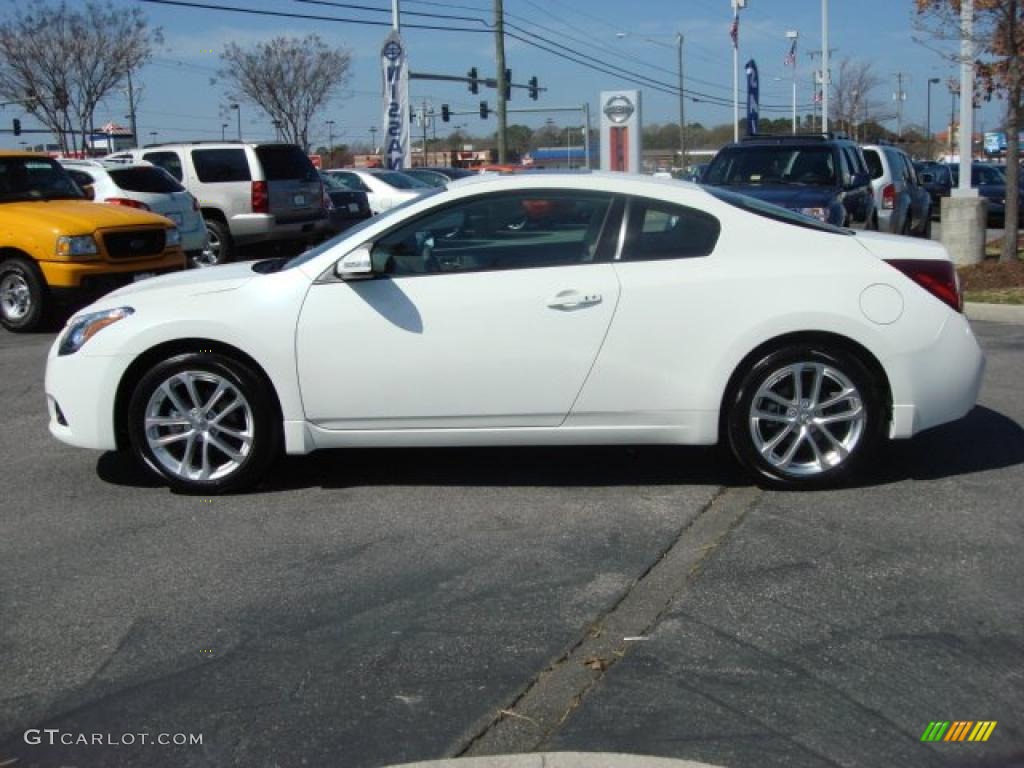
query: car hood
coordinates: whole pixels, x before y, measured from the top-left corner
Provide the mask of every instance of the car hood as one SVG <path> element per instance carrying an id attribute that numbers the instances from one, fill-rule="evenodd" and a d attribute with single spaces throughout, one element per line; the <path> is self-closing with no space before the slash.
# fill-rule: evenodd
<path id="1" fill-rule="evenodd" d="M 826 206 L 834 199 L 836 194 L 834 189 L 827 187 L 815 187 L 788 185 L 728 185 L 728 189 L 772 204 L 791 209 Z"/>
<path id="2" fill-rule="evenodd" d="M 12 215 L 16 217 L 18 227 L 52 232 L 54 236 L 67 235 L 87 235 L 102 229 L 159 225 L 166 227 L 172 222 L 162 216 L 127 207 L 79 200 L 53 200 L 28 202 L 6 203 L 0 205 L 0 217 L 7 219 Z"/>
<path id="3" fill-rule="evenodd" d="M 165 294 L 180 297 L 235 290 L 251 280 L 256 276 L 251 263 L 239 263 L 177 272 L 147 279 L 125 286 L 106 295 L 102 301 L 105 306 L 113 306 L 112 300 L 119 304 L 126 298 L 134 300 L 145 295 L 146 298 L 164 298 Z"/>

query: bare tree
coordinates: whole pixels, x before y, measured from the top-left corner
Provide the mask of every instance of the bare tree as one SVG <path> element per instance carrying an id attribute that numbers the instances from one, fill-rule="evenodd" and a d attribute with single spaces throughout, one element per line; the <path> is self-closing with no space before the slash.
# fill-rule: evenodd
<path id="1" fill-rule="evenodd" d="M 879 107 L 878 102 L 873 99 L 872 92 L 882 84 L 883 80 L 873 72 L 873 63 L 845 58 L 840 63 L 838 75 L 830 91 L 830 110 L 837 122 L 849 134 L 854 134 L 856 125 L 867 121 Z"/>
<path id="2" fill-rule="evenodd" d="M 1000 261 L 1011 261 L 1017 257 L 1019 220 L 1018 211 L 1019 200 L 1020 156 L 1019 131 L 1024 125 L 1024 0 L 974 0 L 974 45 L 978 55 L 977 68 L 979 82 L 987 99 L 995 95 L 1006 100 L 1005 130 L 1007 137 L 1006 189 L 1004 232 Z M 960 41 L 960 0 L 914 0 L 920 27 L 939 40 Z M 950 59 L 959 63 L 959 55 L 950 55 Z"/>
<path id="3" fill-rule="evenodd" d="M 280 37 L 258 44 L 248 51 L 233 43 L 226 45 L 221 57 L 222 66 L 218 74 L 230 85 L 229 98 L 254 104 L 267 114 L 271 120 L 279 122 L 283 140 L 297 144 L 305 150 L 309 150 L 309 127 L 314 114 L 346 84 L 350 75 L 351 54 L 344 49 L 328 47 L 319 36 L 312 34 L 301 39 Z"/>
<path id="4" fill-rule="evenodd" d="M 153 45 L 162 41 L 160 29 L 150 30 L 144 15 L 136 8 L 122 8 L 92 0 L 70 9 L 65 1 L 55 4 L 39 0 L 17 7 L 12 16 L 0 24 L 0 95 L 6 101 L 19 103 L 55 135 L 63 151 L 77 149 L 76 127 L 84 145 L 86 133 L 92 129 L 93 115 L 98 104 L 125 81 L 132 70 L 137 69 L 149 59 Z"/>

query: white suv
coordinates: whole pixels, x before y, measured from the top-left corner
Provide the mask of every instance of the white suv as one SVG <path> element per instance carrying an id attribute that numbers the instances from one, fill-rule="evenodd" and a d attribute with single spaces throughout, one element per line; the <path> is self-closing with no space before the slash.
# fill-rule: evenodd
<path id="1" fill-rule="evenodd" d="M 297 145 L 281 143 L 247 143 L 224 141 L 149 145 L 145 147 L 117 153 L 108 158 L 142 160 L 163 168 L 186 187 L 198 200 L 209 235 L 209 244 L 206 261 L 212 265 L 232 261 L 237 245 L 259 242 L 289 240 L 298 241 L 319 239 L 329 234 L 322 184 L 316 170 L 307 155 Z"/>
<path id="2" fill-rule="evenodd" d="M 125 206 L 157 213 L 173 221 L 180 233 L 182 247 L 191 266 L 204 266 L 208 241 L 207 232 L 196 199 L 179 183 L 165 171 L 148 163 L 101 162 L 94 160 L 60 159 L 60 163 L 80 188 L 94 201 Z"/>

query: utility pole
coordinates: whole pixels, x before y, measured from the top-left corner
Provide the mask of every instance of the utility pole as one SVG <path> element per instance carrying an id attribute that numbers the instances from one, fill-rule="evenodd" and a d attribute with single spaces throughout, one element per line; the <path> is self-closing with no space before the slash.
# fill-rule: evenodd
<path id="1" fill-rule="evenodd" d="M 130 68 L 127 73 L 129 108 L 129 113 L 130 125 L 132 136 L 133 147 L 138 148 L 138 142 L 136 116 L 133 87 Z"/>
<path id="2" fill-rule="evenodd" d="M 369 130 L 371 135 L 371 144 L 372 154 L 376 154 L 377 152 L 376 137 L 375 139 L 378 128 L 375 126 L 371 126 Z"/>
<path id="3" fill-rule="evenodd" d="M 682 172 L 685 172 L 687 166 L 686 159 L 686 139 L 685 116 L 684 75 L 684 60 L 683 55 L 684 35 L 681 32 L 677 33 L 678 59 L 679 87 L 679 124 L 680 156 L 680 168 Z"/>
<path id="4" fill-rule="evenodd" d="M 897 138 L 902 138 L 902 120 L 903 102 L 906 98 L 906 94 L 903 88 L 904 73 L 898 71 L 895 75 L 897 79 L 897 89 L 892 98 L 896 101 Z"/>
<path id="5" fill-rule="evenodd" d="M 822 0 L 822 121 L 822 133 L 828 133 L 828 110 L 830 77 L 829 58 L 830 52 L 828 38 L 828 0 Z"/>
<path id="6" fill-rule="evenodd" d="M 333 167 L 334 161 L 333 128 L 335 124 L 335 120 L 329 120 L 325 122 L 328 127 L 329 137 L 328 149 L 329 151 L 329 159 L 330 167 Z"/>
<path id="7" fill-rule="evenodd" d="M 495 32 L 495 43 L 497 74 L 497 108 L 496 112 L 497 124 L 497 136 L 498 164 L 505 164 L 507 160 L 506 132 L 507 128 L 506 99 L 507 80 L 506 75 L 506 65 L 504 45 L 504 25 L 503 0 L 494 0 Z"/>
<path id="8" fill-rule="evenodd" d="M 813 97 L 817 97 L 818 93 L 818 86 L 821 85 L 821 111 L 822 117 L 821 132 L 825 132 L 825 111 L 824 106 L 826 97 L 825 78 L 822 70 L 814 70 L 812 73 L 812 81 L 814 85 Z M 822 50 L 813 50 L 807 52 L 808 57 L 813 61 L 818 57 L 822 58 L 823 67 L 827 59 Z M 828 55 L 833 54 L 839 50 L 838 48 L 828 48 Z M 818 107 L 816 103 L 813 106 L 813 113 L 816 118 L 818 111 Z"/>

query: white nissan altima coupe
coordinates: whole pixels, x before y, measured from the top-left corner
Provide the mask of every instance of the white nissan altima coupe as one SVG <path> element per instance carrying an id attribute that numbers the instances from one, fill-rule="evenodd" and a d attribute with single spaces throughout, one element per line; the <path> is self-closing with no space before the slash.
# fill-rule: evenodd
<path id="1" fill-rule="evenodd" d="M 822 487 L 844 481 L 880 452 L 884 443 L 963 416 L 975 405 L 985 360 L 962 312 L 959 286 L 948 253 L 937 243 L 837 228 L 724 190 L 621 174 L 538 174 L 469 178 L 368 221 L 295 258 L 238 264 L 150 279 L 115 291 L 71 318 L 49 353 L 45 385 L 52 434 L 69 444 L 96 449 L 128 449 L 174 489 L 209 494 L 253 485 L 276 456 L 337 447 L 727 443 L 738 460 L 761 481 L 782 488 Z"/>

